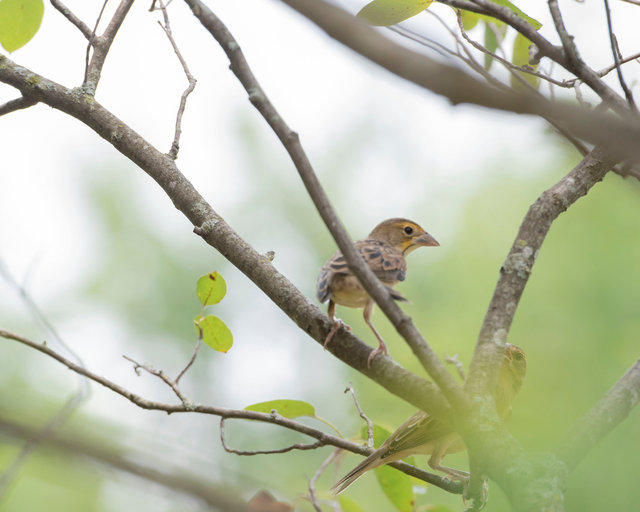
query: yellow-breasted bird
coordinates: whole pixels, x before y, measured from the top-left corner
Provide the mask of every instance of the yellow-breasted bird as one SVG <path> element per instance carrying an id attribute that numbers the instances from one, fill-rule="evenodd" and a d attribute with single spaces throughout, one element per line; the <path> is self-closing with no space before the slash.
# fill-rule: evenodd
<path id="1" fill-rule="evenodd" d="M 428 463 L 431 468 L 444 472 L 456 479 L 463 479 L 468 476 L 465 472 L 442 466 L 441 461 L 448 454 L 467 450 L 461 437 L 449 427 L 423 411 L 419 411 L 402 424 L 382 445 L 339 481 L 335 485 L 332 490 L 336 493 L 341 492 L 367 471 L 388 463 L 402 459 L 413 454 L 422 454 L 431 455 Z M 511 413 L 511 405 L 515 396 L 519 391 L 526 373 L 526 358 L 522 349 L 514 345 L 507 344 L 494 395 L 497 411 L 502 420 L 506 421 Z"/>
<path id="2" fill-rule="evenodd" d="M 366 239 L 354 242 L 355 247 L 375 274 L 390 290 L 391 296 L 396 300 L 407 301 L 402 295 L 390 289 L 405 278 L 407 269 L 405 256 L 417 248 L 425 246 L 439 246 L 438 242 L 420 226 L 415 222 L 402 218 L 393 218 L 384 221 L 377 225 Z M 333 322 L 333 327 L 325 339 L 324 346 L 328 344 L 341 325 L 341 321 L 335 318 L 335 304 L 356 308 L 364 308 L 363 314 L 365 322 L 372 330 L 379 342 L 379 347 L 371 353 L 368 359 L 368 365 L 378 352 L 388 353 L 385 342 L 375 328 L 370 319 L 374 306 L 374 302 L 350 270 L 342 253 L 338 250 L 322 267 L 318 277 L 317 288 L 317 295 L 322 304 L 329 299 L 328 314 Z"/>

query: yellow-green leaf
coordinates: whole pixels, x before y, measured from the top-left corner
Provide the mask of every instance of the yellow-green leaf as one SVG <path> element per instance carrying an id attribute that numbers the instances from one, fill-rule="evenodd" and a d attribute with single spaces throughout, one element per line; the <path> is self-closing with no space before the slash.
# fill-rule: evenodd
<path id="1" fill-rule="evenodd" d="M 291 419 L 303 416 L 315 417 L 315 410 L 314 406 L 304 401 L 284 399 L 278 399 L 254 404 L 245 407 L 245 410 L 258 412 L 271 413 L 272 410 L 276 410 L 279 415 Z"/>
<path id="2" fill-rule="evenodd" d="M 44 12 L 44 5 L 42 0 L 0 0 L 0 43 L 8 52 L 12 52 L 23 46 L 33 38 L 40 26 Z"/>
<path id="3" fill-rule="evenodd" d="M 196 293 L 201 303 L 205 306 L 219 303 L 226 294 L 226 282 L 219 273 L 215 271 L 201 277 L 197 280 Z"/>
<path id="4" fill-rule="evenodd" d="M 462 24 L 466 32 L 472 29 L 476 26 L 480 19 L 480 15 L 477 13 L 469 11 L 461 10 L 460 13 Z"/>
<path id="5" fill-rule="evenodd" d="M 374 424 L 373 434 L 374 436 L 374 448 L 378 448 L 391 434 L 391 430 L 388 429 L 378 424 Z M 367 440 L 367 427 L 366 425 L 361 428 L 361 435 L 363 440 Z"/>
<path id="6" fill-rule="evenodd" d="M 363 508 L 353 500 L 342 493 L 338 498 L 340 506 L 342 512 L 364 512 Z"/>
<path id="7" fill-rule="evenodd" d="M 529 62 L 529 48 L 532 43 L 530 40 L 518 33 L 515 38 L 514 42 L 512 60 L 512 64 L 519 66 L 526 66 L 534 70 L 538 69 L 538 65 L 531 65 Z M 537 89 L 540 83 L 540 78 L 534 75 L 527 73 L 516 71 L 523 78 L 533 87 Z M 520 82 L 513 74 L 511 77 L 511 86 L 516 89 L 526 89 L 525 85 Z"/>
<path id="8" fill-rule="evenodd" d="M 385 465 L 375 469 L 375 473 L 382 490 L 392 503 L 397 511 L 402 512 L 411 512 L 414 510 L 415 498 L 413 490 L 413 478 L 389 466 Z"/>
<path id="9" fill-rule="evenodd" d="M 383 26 L 387 26 L 396 24 L 416 15 L 428 8 L 433 0 L 374 0 L 362 8 L 357 15 L 359 17 L 374 25 Z"/>
<path id="10" fill-rule="evenodd" d="M 217 351 L 226 353 L 233 346 L 233 337 L 231 332 L 224 322 L 219 318 L 212 315 L 204 317 L 198 316 L 195 320 L 195 327 L 198 335 L 202 334 L 202 339 L 208 346 Z"/>
<path id="11" fill-rule="evenodd" d="M 513 12 L 533 26 L 536 31 L 543 25 L 539 21 L 529 16 L 508 0 L 492 0 L 495 4 L 501 5 L 508 8 Z"/>

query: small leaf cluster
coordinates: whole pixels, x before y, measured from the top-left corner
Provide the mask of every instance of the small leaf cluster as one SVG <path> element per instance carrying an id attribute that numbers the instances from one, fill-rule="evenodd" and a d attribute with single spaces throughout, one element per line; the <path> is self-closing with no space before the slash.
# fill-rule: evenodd
<path id="1" fill-rule="evenodd" d="M 374 25 L 381 26 L 389 26 L 399 23 L 419 14 L 431 5 L 432 0 L 373 0 L 361 9 L 357 16 Z M 504 22 L 490 16 L 469 11 L 459 10 L 464 30 L 469 31 L 479 26 L 484 26 L 484 46 L 489 52 L 494 53 L 505 37 L 508 27 Z M 513 43 L 511 61 L 513 65 L 536 71 L 539 65 L 530 56 L 531 41 L 521 34 L 517 33 Z M 529 16 L 508 0 L 493 0 L 494 3 L 507 8 L 531 25 L 535 30 L 539 30 L 543 24 Z M 525 72 L 516 71 L 528 84 L 537 89 L 540 82 L 539 77 Z M 511 86 L 517 89 L 525 87 L 516 75 L 511 75 Z M 493 56 L 485 54 L 484 67 L 488 72 L 493 62 Z"/>
<path id="2" fill-rule="evenodd" d="M 196 331 L 200 339 L 214 350 L 225 353 L 232 347 L 233 341 L 233 337 L 231 332 L 227 326 L 219 317 L 212 315 L 204 315 L 204 310 L 206 306 L 214 305 L 220 302 L 226 294 L 226 282 L 218 272 L 214 271 L 199 278 L 196 287 L 196 293 L 202 305 L 201 312 L 195 317 L 194 322 Z"/>

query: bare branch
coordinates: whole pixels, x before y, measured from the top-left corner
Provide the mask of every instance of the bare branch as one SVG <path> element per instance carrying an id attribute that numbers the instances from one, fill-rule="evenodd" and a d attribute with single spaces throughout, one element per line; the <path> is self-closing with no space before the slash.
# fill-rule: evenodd
<path id="1" fill-rule="evenodd" d="M 237 42 L 220 19 L 199 0 L 185 0 L 199 20 L 219 43 L 229 58 L 232 70 L 246 90 L 252 103 L 264 118 L 285 147 L 318 211 L 348 263 L 350 269 L 407 342 L 422 365 L 438 385 L 450 402 L 461 409 L 466 400 L 461 389 L 426 342 L 409 317 L 405 315 L 389 294 L 388 288 L 382 284 L 357 251 L 335 212 L 314 171 L 300 143 L 298 135 L 290 129 L 271 103 L 253 74 Z M 374 359 L 373 367 L 381 358 Z"/>
<path id="2" fill-rule="evenodd" d="M 330 455 L 324 460 L 315 473 L 309 480 L 309 497 L 310 501 L 314 507 L 317 512 L 323 512 L 319 505 L 317 495 L 316 496 L 315 484 L 317 480 L 328 466 L 334 461 L 341 451 L 337 449 L 332 451 Z"/>
<path id="3" fill-rule="evenodd" d="M 143 369 L 148 373 L 159 378 L 172 389 L 175 394 L 180 400 L 187 410 L 191 409 L 193 406 L 193 402 L 186 397 L 181 391 L 176 381 L 171 379 L 161 370 L 155 369 L 151 365 L 138 363 L 133 359 L 123 354 L 123 358 L 133 363 L 134 365 L 134 370 L 139 375 L 139 369 Z"/>
<path id="4" fill-rule="evenodd" d="M 629 106 L 634 112 L 638 112 L 633 96 L 624 79 L 622 72 L 620 59 L 621 59 L 620 53 L 615 35 L 613 30 L 609 0 L 604 0 L 608 31 L 615 67 L 620 85 L 625 94 Z"/>
<path id="5" fill-rule="evenodd" d="M 50 2 L 54 8 L 58 11 L 81 32 L 88 41 L 91 41 L 95 33 L 81 20 L 69 9 L 59 0 L 50 0 Z"/>
<path id="6" fill-rule="evenodd" d="M 0 106 L 0 116 L 20 110 L 28 108 L 38 103 L 38 101 L 28 96 L 22 96 L 22 97 L 11 100 Z"/>
<path id="7" fill-rule="evenodd" d="M 308 450 L 313 450 L 324 446 L 326 443 L 319 441 L 312 443 L 305 444 L 301 443 L 295 443 L 280 449 L 258 450 L 239 450 L 231 448 L 227 445 L 225 438 L 225 427 L 224 429 L 225 418 L 221 416 L 220 423 L 220 438 L 222 446 L 226 452 L 243 456 L 250 456 L 268 454 L 280 454 L 289 452 L 295 450 L 299 450 L 303 451 Z M 277 417 L 281 417 L 278 415 L 272 413 L 272 416 Z"/>
<path id="8" fill-rule="evenodd" d="M 89 71 L 90 65 L 90 57 L 92 48 L 96 42 L 96 36 L 99 25 L 109 0 L 103 0 L 103 3 L 95 22 L 85 53 L 85 73 L 83 81 L 86 83 Z"/>
<path id="9" fill-rule="evenodd" d="M 101 36 L 96 36 L 93 42 L 94 50 L 89 64 L 86 71 L 86 77 L 82 87 L 85 93 L 90 95 L 94 95 L 100 78 L 101 72 L 109 50 L 114 39 L 128 12 L 132 5 L 134 0 L 122 0 L 105 31 Z"/>
<path id="10" fill-rule="evenodd" d="M 185 367 L 183 368 L 175 379 L 176 386 L 182 377 L 194 363 L 198 353 L 201 343 L 202 337 L 199 337 L 196 343 L 194 350 L 190 359 Z"/>
<path id="11" fill-rule="evenodd" d="M 388 39 L 360 20 L 324 0 L 281 0 L 315 23 L 332 37 L 367 58 L 399 76 L 447 98 L 454 104 L 467 103 L 508 111 L 562 119 L 562 125 L 576 136 L 592 143 L 604 145 L 614 154 L 619 154 L 620 159 L 629 158 L 640 159 L 640 148 L 637 143 L 640 138 L 640 123 L 635 119 L 629 119 L 627 103 L 587 68 L 580 69 L 580 77 L 602 97 L 606 98 L 608 104 L 624 115 L 620 120 L 605 112 L 586 110 L 564 102 L 550 101 L 539 96 L 515 91 L 507 92 L 488 85 L 453 66 L 435 61 L 427 56 L 411 50 Z M 487 0 L 474 0 L 503 13 L 503 7 Z M 511 16 L 502 16 L 519 28 L 521 23 L 513 21 L 513 16 L 530 27 L 532 26 L 511 12 Z M 442 2 L 457 7 L 460 1 Z"/>
<path id="12" fill-rule="evenodd" d="M 362 409 L 356 396 L 355 392 L 351 383 L 349 384 L 343 393 L 350 393 L 353 399 L 356 408 L 358 412 L 360 417 L 366 422 L 367 426 L 367 445 L 370 449 L 374 447 L 374 425 L 370 418 L 366 415 Z"/>
<path id="13" fill-rule="evenodd" d="M 574 469 L 592 448 L 629 415 L 631 411 L 640 401 L 640 360 L 638 360 L 573 428 L 559 449 L 560 458 L 567 464 L 570 469 Z"/>
<path id="14" fill-rule="evenodd" d="M 175 160 L 178 154 L 181 134 L 181 122 L 186 106 L 186 102 L 187 98 L 195 88 L 196 84 L 196 80 L 190 72 L 186 62 L 179 49 L 172 34 L 168 15 L 166 7 L 162 0 L 158 0 L 163 16 L 164 21 L 164 25 L 160 24 L 168 38 L 188 80 L 188 88 L 182 93 L 179 108 L 176 116 L 175 131 L 174 139 L 170 150 L 168 156 Z"/>
<path id="15" fill-rule="evenodd" d="M 489 390 L 494 389 L 497 370 L 501 361 L 505 343 L 521 297 L 542 244 L 554 220 L 600 181 L 617 161 L 600 148 L 595 148 L 570 172 L 552 187 L 544 192 L 529 209 L 523 221 L 510 251 L 500 271 L 500 276 L 478 337 L 475 353 L 470 366 L 466 387 L 472 394 L 490 395 Z"/>

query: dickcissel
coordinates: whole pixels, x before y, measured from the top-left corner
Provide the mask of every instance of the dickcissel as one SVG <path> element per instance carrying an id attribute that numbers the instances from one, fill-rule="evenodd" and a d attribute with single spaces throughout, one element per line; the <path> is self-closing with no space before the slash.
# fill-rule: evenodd
<path id="1" fill-rule="evenodd" d="M 336 494 L 341 492 L 367 471 L 388 463 L 399 460 L 413 454 L 422 454 L 431 455 L 428 464 L 432 469 L 441 471 L 458 480 L 468 478 L 468 473 L 443 466 L 440 461 L 448 454 L 464 451 L 466 447 L 461 437 L 449 427 L 423 411 L 419 411 L 402 424 L 382 445 L 339 481 L 335 485 L 332 490 Z M 504 422 L 510 417 L 512 401 L 520 389 L 526 373 L 526 358 L 522 349 L 514 345 L 507 344 L 494 395 L 497 412 Z"/>
<path id="2" fill-rule="evenodd" d="M 405 256 L 417 248 L 425 246 L 439 246 L 438 242 L 417 223 L 403 218 L 393 218 L 384 221 L 377 225 L 366 239 L 354 242 L 355 247 L 377 277 L 389 288 L 391 296 L 396 300 L 407 301 L 402 295 L 391 288 L 406 277 L 407 266 Z M 380 346 L 369 355 L 368 366 L 378 352 L 388 354 L 387 346 L 373 325 L 370 318 L 374 307 L 374 302 L 348 267 L 345 258 L 338 250 L 322 267 L 317 280 L 317 295 L 322 304 L 329 299 L 328 314 L 334 325 L 324 341 L 325 348 L 342 324 L 335 316 L 335 305 L 338 304 L 353 308 L 364 308 L 363 315 L 366 323 L 374 333 Z"/>

